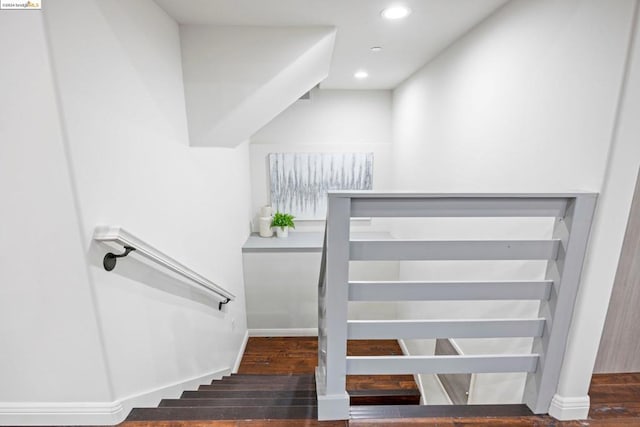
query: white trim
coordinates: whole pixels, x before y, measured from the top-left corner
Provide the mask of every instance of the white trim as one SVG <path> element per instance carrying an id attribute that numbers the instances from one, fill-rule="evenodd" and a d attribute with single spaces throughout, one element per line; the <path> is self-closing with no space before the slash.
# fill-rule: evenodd
<path id="1" fill-rule="evenodd" d="M 330 395 L 326 394 L 326 389 L 325 385 L 322 381 L 323 377 L 319 372 L 319 368 L 316 366 L 315 375 L 317 395 L 318 417 L 318 421 L 331 420 L 345 420 L 349 419 L 350 398 L 348 393 L 346 391 L 343 393 Z"/>
<path id="2" fill-rule="evenodd" d="M 178 382 L 133 395 L 111 402 L 0 402 L 0 425 L 113 425 L 121 423 L 133 407 L 155 407 L 162 398 L 178 397 L 186 389 L 194 389 L 201 385 L 228 374 L 231 370 L 225 369 L 217 370 L 205 375 Z"/>
<path id="3" fill-rule="evenodd" d="M 120 401 L 113 402 L 0 402 L 0 425 L 54 425 L 67 424 L 84 425 L 88 424 L 109 425 L 117 424 L 123 421 L 126 416 L 124 409 Z"/>
<path id="4" fill-rule="evenodd" d="M 230 368 L 225 368 L 216 370 L 204 375 L 195 377 L 164 386 L 126 397 L 122 399 L 122 405 L 125 410 L 125 414 L 128 414 L 131 409 L 135 407 L 156 407 L 162 398 L 178 398 L 183 391 L 190 389 L 196 390 L 199 385 L 209 383 L 214 379 L 219 379 L 230 373 Z"/>
<path id="5" fill-rule="evenodd" d="M 549 409 L 549 415 L 561 421 L 568 420 L 581 420 L 587 418 L 590 407 L 590 400 L 589 395 L 577 397 L 565 397 L 555 394 L 552 399 Z"/>
<path id="6" fill-rule="evenodd" d="M 237 373 L 239 369 L 249 338 L 249 330 L 246 330 L 244 336 L 243 341 L 240 347 L 239 351 L 237 355 L 234 363 L 232 372 Z"/>
<path id="7" fill-rule="evenodd" d="M 318 328 L 275 328 L 273 329 L 249 329 L 248 332 L 250 337 L 282 337 L 305 336 L 318 336 Z"/>

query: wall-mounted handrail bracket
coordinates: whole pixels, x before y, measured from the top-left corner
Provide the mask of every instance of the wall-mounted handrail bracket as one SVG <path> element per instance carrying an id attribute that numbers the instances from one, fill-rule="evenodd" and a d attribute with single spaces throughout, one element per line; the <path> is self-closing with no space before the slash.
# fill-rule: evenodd
<path id="1" fill-rule="evenodd" d="M 124 252 L 118 255 L 110 252 L 105 255 L 103 261 L 103 266 L 106 271 L 112 271 L 115 267 L 117 262 L 117 258 L 125 257 L 129 255 L 129 253 L 136 250 L 134 247 L 128 246 L 124 246 Z"/>
<path id="2" fill-rule="evenodd" d="M 225 301 L 220 301 L 219 304 L 219 308 L 220 312 L 222 310 L 222 306 L 228 304 L 231 300 L 230 298 L 226 298 Z"/>

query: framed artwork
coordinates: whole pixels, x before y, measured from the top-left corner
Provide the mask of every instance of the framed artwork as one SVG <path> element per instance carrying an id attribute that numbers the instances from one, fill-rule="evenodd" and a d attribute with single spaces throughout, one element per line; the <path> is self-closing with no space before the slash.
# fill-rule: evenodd
<path id="1" fill-rule="evenodd" d="M 332 190 L 371 190 L 373 177 L 373 153 L 270 153 L 268 158 L 270 177 L 270 190 L 271 204 L 274 210 L 292 214 L 298 219 L 325 219 L 327 206 L 327 191 Z"/>

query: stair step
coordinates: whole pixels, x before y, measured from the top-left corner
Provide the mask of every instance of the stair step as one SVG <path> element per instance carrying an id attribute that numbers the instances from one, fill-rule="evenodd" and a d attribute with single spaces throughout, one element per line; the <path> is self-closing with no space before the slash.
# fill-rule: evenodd
<path id="1" fill-rule="evenodd" d="M 216 390 L 243 391 L 285 391 L 289 390 L 293 391 L 296 390 L 300 391 L 307 390 L 315 390 L 316 386 L 315 383 L 302 384 L 294 383 L 290 384 L 266 383 L 238 383 L 234 384 L 223 381 L 208 385 L 203 385 L 199 386 L 198 391 Z"/>
<path id="2" fill-rule="evenodd" d="M 317 398 L 279 398 L 266 397 L 262 398 L 221 398 L 209 399 L 205 398 L 195 399 L 162 399 L 158 407 L 196 407 L 200 406 L 213 407 L 227 406 L 225 407 L 240 406 L 317 406 Z"/>
<path id="3" fill-rule="evenodd" d="M 413 389 L 399 389 L 395 390 L 352 390 L 348 391 L 350 398 L 350 404 L 354 406 L 369 405 L 383 405 L 387 406 L 400 405 L 419 405 L 421 396 L 419 390 Z"/>
<path id="4" fill-rule="evenodd" d="M 279 383 L 277 384 L 287 383 L 300 384 L 315 383 L 315 378 L 312 376 L 232 376 L 230 377 L 224 377 L 220 380 L 213 380 L 212 383 L 231 383 L 235 384 L 240 383 Z"/>
<path id="5" fill-rule="evenodd" d="M 169 420 L 173 421 L 184 420 L 249 420 L 253 419 L 257 420 L 274 419 L 317 419 L 317 408 L 310 406 L 286 406 L 264 407 L 171 407 L 149 408 L 136 408 L 131 411 L 126 421 L 154 421 Z"/>
<path id="6" fill-rule="evenodd" d="M 367 419 L 413 418 L 456 417 L 513 417 L 532 416 L 533 414 L 526 405 L 512 404 L 506 405 L 393 405 L 351 406 L 350 411 L 350 420 Z"/>
<path id="7" fill-rule="evenodd" d="M 212 390 L 205 391 L 186 391 L 182 393 L 181 398 L 192 399 L 198 399 L 203 398 L 207 399 L 220 398 L 263 398 L 267 397 L 278 398 L 316 398 L 317 396 L 315 390 L 292 391 L 293 390 L 281 391 L 246 391 Z"/>
<path id="8" fill-rule="evenodd" d="M 225 376 L 225 378 L 277 378 L 275 379 L 284 378 L 307 378 L 311 379 L 314 378 L 314 374 L 259 374 L 233 373 L 228 376 Z"/>

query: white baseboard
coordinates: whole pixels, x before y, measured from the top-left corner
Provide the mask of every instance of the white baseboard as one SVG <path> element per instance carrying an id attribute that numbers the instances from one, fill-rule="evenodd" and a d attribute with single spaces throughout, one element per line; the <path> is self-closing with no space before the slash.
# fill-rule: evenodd
<path id="1" fill-rule="evenodd" d="M 282 329 L 249 329 L 248 332 L 250 337 L 281 337 L 304 336 L 318 336 L 318 328 L 284 328 Z"/>
<path id="2" fill-rule="evenodd" d="M 120 401 L 113 402 L 0 402 L 0 425 L 114 425 L 123 421 L 126 416 L 124 409 Z"/>
<path id="3" fill-rule="evenodd" d="M 192 389 L 228 374 L 231 370 L 227 368 L 215 371 L 207 374 L 153 389 L 111 402 L 0 402 L 0 425 L 113 425 L 121 423 L 133 407 L 156 407 L 162 398 L 177 398 L 184 390 Z"/>
<path id="4" fill-rule="evenodd" d="M 587 418 L 590 407 L 590 400 L 589 396 L 573 397 L 565 397 L 555 394 L 552 400 L 549 410 L 549 414 L 555 418 L 562 421 L 567 420 L 582 420 Z"/>
<path id="5" fill-rule="evenodd" d="M 234 364 L 233 368 L 232 373 L 237 373 L 239 369 L 242 360 L 246 347 L 249 337 L 249 331 L 248 329 L 245 333 L 243 340 L 235 361 Z"/>

